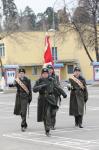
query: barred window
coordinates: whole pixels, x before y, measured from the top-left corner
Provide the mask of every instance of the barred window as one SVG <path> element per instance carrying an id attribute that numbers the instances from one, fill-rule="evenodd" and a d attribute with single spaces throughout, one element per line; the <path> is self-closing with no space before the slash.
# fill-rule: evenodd
<path id="1" fill-rule="evenodd" d="M 74 66 L 72 65 L 68 65 L 67 68 L 68 74 L 73 74 L 73 72 Z"/>
<path id="2" fill-rule="evenodd" d="M 57 60 L 58 59 L 57 56 L 57 47 L 52 47 L 52 54 L 53 60 Z"/>
<path id="3" fill-rule="evenodd" d="M 35 66 L 33 66 L 32 69 L 32 75 L 37 75 L 38 73 L 37 67 Z"/>
<path id="4" fill-rule="evenodd" d="M 1 43 L 0 46 L 0 57 L 4 57 L 5 55 L 5 48 L 3 43 Z"/>

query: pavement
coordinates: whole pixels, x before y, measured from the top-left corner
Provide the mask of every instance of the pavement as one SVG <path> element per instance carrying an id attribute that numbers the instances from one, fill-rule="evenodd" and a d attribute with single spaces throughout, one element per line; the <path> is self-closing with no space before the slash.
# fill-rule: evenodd
<path id="1" fill-rule="evenodd" d="M 86 112 L 84 115 L 84 119 L 83 124 L 84 128 L 82 129 L 78 128 L 74 126 L 74 118 L 70 116 L 69 115 L 69 95 L 70 93 L 65 89 L 67 93 L 68 97 L 67 99 L 62 99 L 62 101 L 60 109 L 57 113 L 57 118 L 56 129 L 55 131 L 51 131 L 51 137 L 46 137 L 44 131 L 43 123 L 38 123 L 36 119 L 37 119 L 37 98 L 38 94 L 33 93 L 33 98 L 32 102 L 30 106 L 30 114 L 29 119 L 27 116 L 28 128 L 26 132 L 21 132 L 20 127 L 21 120 L 20 117 L 13 115 L 13 112 L 15 100 L 15 92 L 9 93 L 0 93 L 0 149 L 3 150 L 47 150 L 95 150 L 99 150 L 99 87 L 96 87 L 88 86 L 89 95 L 89 99 L 86 108 Z"/>

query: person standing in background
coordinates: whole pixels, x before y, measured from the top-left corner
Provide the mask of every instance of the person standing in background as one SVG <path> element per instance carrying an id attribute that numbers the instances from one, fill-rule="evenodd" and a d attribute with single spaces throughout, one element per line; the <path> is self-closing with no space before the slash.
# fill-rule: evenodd
<path id="1" fill-rule="evenodd" d="M 79 128 L 83 128 L 82 124 L 84 111 L 84 106 L 88 99 L 88 93 L 86 85 L 86 83 L 85 79 L 81 76 L 81 72 L 79 67 L 75 67 L 74 69 L 74 73 L 72 77 L 71 75 L 71 79 L 70 77 L 69 80 L 71 85 L 72 86 L 67 88 L 70 90 L 71 90 L 70 95 L 70 105 L 69 114 L 75 117 L 75 126 L 78 126 Z"/>
<path id="2" fill-rule="evenodd" d="M 17 89 L 16 98 L 14 110 L 14 114 L 16 115 L 20 115 L 22 120 L 21 125 L 21 131 L 25 132 L 24 131 L 26 130 L 27 126 L 26 117 L 27 113 L 27 109 L 29 105 L 32 100 L 32 96 L 31 83 L 30 79 L 28 79 L 25 75 L 25 69 L 21 68 L 23 69 L 19 69 L 18 75 L 16 79 L 15 80 L 15 85 Z"/>

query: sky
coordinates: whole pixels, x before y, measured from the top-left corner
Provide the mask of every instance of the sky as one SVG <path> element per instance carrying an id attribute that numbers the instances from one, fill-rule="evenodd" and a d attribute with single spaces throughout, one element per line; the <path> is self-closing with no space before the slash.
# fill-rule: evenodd
<path id="1" fill-rule="evenodd" d="M 55 9 L 58 9 L 59 5 L 61 8 L 63 5 L 63 0 L 14 0 L 14 1 L 16 4 L 19 11 L 20 9 L 23 10 L 25 10 L 23 9 L 27 6 L 30 6 L 32 9 L 36 14 L 40 12 L 44 12 L 46 9 L 46 8 L 50 6 L 53 7 L 53 4 L 55 8 L 56 7 Z M 73 5 L 73 7 L 76 3 L 74 2 L 77 0 L 65 0 L 66 2 L 66 4 L 67 2 L 69 6 Z M 54 4 L 55 2 L 55 6 Z"/>
<path id="2" fill-rule="evenodd" d="M 48 6 L 51 6 L 52 8 L 54 0 L 14 0 L 19 10 L 22 9 L 23 11 L 26 5 L 27 7 L 27 5 L 31 7 L 35 13 L 42 12 L 44 12 Z"/>

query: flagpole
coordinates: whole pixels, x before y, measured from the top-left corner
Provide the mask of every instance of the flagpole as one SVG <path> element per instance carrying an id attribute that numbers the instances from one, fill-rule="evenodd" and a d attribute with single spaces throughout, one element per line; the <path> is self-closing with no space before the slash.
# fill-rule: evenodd
<path id="1" fill-rule="evenodd" d="M 53 33 L 54 31 L 53 42 L 54 51 L 54 55 L 55 57 L 55 48 L 56 44 L 55 37 L 56 33 L 55 22 L 55 9 L 54 11 L 55 7 L 55 6 L 57 2 L 57 0 L 55 0 L 54 4 L 53 5 Z M 53 60 L 54 64 L 55 64 L 55 60 L 56 61 L 54 57 L 54 62 Z"/>
<path id="2" fill-rule="evenodd" d="M 53 32 L 54 33 L 53 38 L 53 44 L 54 52 L 54 56 L 55 56 L 55 44 L 56 46 L 55 36 L 56 32 L 55 27 L 55 17 L 54 8 L 57 1 L 58 0 L 55 0 L 54 4 L 53 5 L 53 18 L 52 25 L 52 29 L 49 29 L 48 32 Z M 53 66 L 54 66 L 55 60 L 56 62 L 55 57 L 53 61 L 52 59 L 51 61 Z M 46 31 L 46 36 L 48 36 L 48 33 Z M 50 50 L 52 53 L 51 49 Z M 52 55 L 52 54 L 51 53 L 51 55 Z M 45 65 L 44 66 L 45 68 Z"/>

